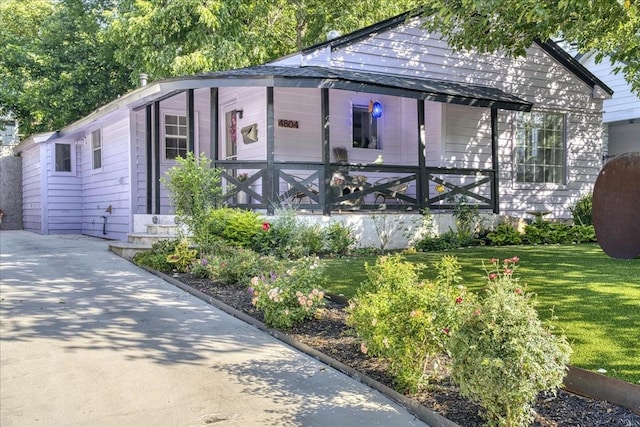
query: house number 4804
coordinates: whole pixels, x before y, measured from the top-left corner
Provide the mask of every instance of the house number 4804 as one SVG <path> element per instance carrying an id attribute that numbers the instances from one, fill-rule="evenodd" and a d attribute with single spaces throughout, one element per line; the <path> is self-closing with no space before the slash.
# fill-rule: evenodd
<path id="1" fill-rule="evenodd" d="M 278 122 L 278 127 L 290 128 L 294 128 L 296 129 L 299 127 L 298 122 L 297 120 L 291 120 L 279 119 Z"/>

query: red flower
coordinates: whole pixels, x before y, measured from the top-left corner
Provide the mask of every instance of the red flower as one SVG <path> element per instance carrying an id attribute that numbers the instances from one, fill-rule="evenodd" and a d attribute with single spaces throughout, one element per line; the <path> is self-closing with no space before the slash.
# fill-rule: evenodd
<path id="1" fill-rule="evenodd" d="M 267 222 L 263 222 L 262 227 L 263 231 L 268 232 L 270 228 L 270 224 Z"/>
<path id="2" fill-rule="evenodd" d="M 443 332 L 448 335 L 449 333 L 449 328 L 443 328 Z"/>
<path id="3" fill-rule="evenodd" d="M 463 298 L 461 297 L 457 297 L 455 301 L 456 304 L 461 304 L 463 300 Z"/>

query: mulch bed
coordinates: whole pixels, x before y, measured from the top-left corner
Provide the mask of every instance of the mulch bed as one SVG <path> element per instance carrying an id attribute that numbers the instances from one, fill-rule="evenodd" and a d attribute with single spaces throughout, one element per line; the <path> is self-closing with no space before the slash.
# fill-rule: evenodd
<path id="1" fill-rule="evenodd" d="M 363 354 L 360 350 L 360 344 L 353 333 L 346 324 L 346 316 L 345 305 L 329 299 L 320 317 L 288 330 L 281 331 L 293 338 L 321 352 L 389 387 L 394 388 L 392 377 L 387 373 L 387 365 L 384 360 Z M 586 398 L 561 390 L 555 396 L 541 396 L 538 400 L 535 409 L 537 413 L 534 426 L 563 426 L 582 427 L 599 426 L 622 427 L 640 427 L 640 416 L 625 408 L 601 401 Z M 424 406 L 441 414 L 448 419 L 464 427 L 482 426 L 482 420 L 478 415 L 480 408 L 468 401 L 460 395 L 456 387 L 446 379 L 436 382 L 432 382 L 428 389 L 408 396 Z M 211 280 L 196 278 L 188 274 L 182 274 L 174 278 L 262 322 L 263 315 L 251 305 L 251 298 L 245 288 L 222 285 Z"/>

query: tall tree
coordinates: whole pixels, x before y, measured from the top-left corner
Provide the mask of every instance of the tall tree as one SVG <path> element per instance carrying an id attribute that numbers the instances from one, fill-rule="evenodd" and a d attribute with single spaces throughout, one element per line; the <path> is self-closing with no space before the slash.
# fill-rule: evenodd
<path id="1" fill-rule="evenodd" d="M 616 72 L 621 71 L 636 93 L 640 93 L 640 14 L 638 0 L 430 0 L 423 3 L 425 14 L 430 17 L 426 28 L 443 33 L 452 47 L 459 49 L 474 49 L 481 52 L 501 50 L 513 56 L 523 55 L 535 39 L 560 39 L 575 46 L 581 52 L 595 51 L 598 61 L 608 58 L 614 64 Z"/>
<path id="2" fill-rule="evenodd" d="M 128 78 L 130 72 L 126 66 L 118 63 L 113 59 L 114 47 L 109 45 L 102 34 L 108 24 L 103 13 L 114 5 L 112 0 L 4 0 L 0 6 L 0 44 L 6 47 L 0 57 L 0 108 L 14 113 L 20 124 L 21 133 L 29 135 L 34 132 L 58 129 L 132 88 Z"/>
<path id="3" fill-rule="evenodd" d="M 143 0 L 129 0 L 127 6 L 114 13 L 114 20 L 109 30 L 110 39 L 119 46 L 116 57 L 121 63 L 131 64 L 135 71 L 132 80 L 141 72 L 149 74 L 152 79 L 193 73 L 234 68 L 262 63 L 290 53 L 323 40 L 328 30 L 351 31 L 417 6 L 418 0 L 400 0 L 391 4 L 384 0 L 373 0 L 366 2 L 354 2 L 350 0 L 255 0 L 177 0 L 165 1 Z"/>

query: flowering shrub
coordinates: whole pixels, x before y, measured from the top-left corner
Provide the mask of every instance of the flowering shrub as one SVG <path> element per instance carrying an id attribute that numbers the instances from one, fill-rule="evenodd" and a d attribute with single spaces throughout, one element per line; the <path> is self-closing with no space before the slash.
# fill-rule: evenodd
<path id="1" fill-rule="evenodd" d="M 371 355 L 389 358 L 391 371 L 398 386 L 407 390 L 415 390 L 429 381 L 428 371 L 434 376 L 444 373 L 445 367 L 441 363 L 441 354 L 446 352 L 450 334 L 455 332 L 467 308 L 472 305 L 473 297 L 463 286 L 456 286 L 460 267 L 455 257 L 447 256 L 435 265 L 439 273 L 436 282 L 419 282 L 418 277 L 418 267 L 406 261 L 399 255 L 379 258 L 374 266 L 366 265 L 368 280 L 360 289 L 350 304 L 348 321 L 355 329 L 362 341 L 360 350 Z"/>
<path id="2" fill-rule="evenodd" d="M 253 238 L 252 248 L 260 253 L 272 255 L 285 259 L 292 259 L 325 253 L 329 253 L 333 255 L 343 255 L 349 252 L 355 241 L 350 228 L 337 222 L 330 224 L 324 228 L 317 224 L 308 223 L 297 215 L 295 209 L 280 209 L 272 221 L 262 223 L 262 231 Z"/>
<path id="3" fill-rule="evenodd" d="M 292 263 L 290 268 L 283 274 L 273 272 L 266 274 L 261 274 L 252 278 L 249 290 L 252 296 L 252 304 L 263 311 L 266 326 L 277 328 L 288 328 L 307 319 L 313 318 L 317 310 L 325 304 L 323 287 L 325 282 L 324 267 L 317 258 L 303 258 Z"/>
<path id="4" fill-rule="evenodd" d="M 498 259 L 491 259 L 491 270 L 487 270 L 488 284 L 486 296 L 475 308 L 458 330 L 453 334 L 450 347 L 452 356 L 452 379 L 458 384 L 463 395 L 484 408 L 484 417 L 490 426 L 527 426 L 533 421 L 532 405 L 541 391 L 554 391 L 562 383 L 571 350 L 565 338 L 552 335 L 551 330 L 542 324 L 535 310 L 531 297 L 513 276 L 519 259 L 515 257 L 504 260 L 501 265 Z"/>
<path id="5" fill-rule="evenodd" d="M 281 209 L 276 214 L 275 218 L 270 222 L 262 222 L 262 231 L 255 236 L 253 240 L 252 248 L 258 252 L 264 254 L 272 255 L 284 259 L 294 259 L 317 253 L 317 246 L 310 237 L 310 226 L 304 223 L 297 217 L 294 209 Z M 316 241 L 320 240 L 320 234 L 318 230 L 316 233 Z"/>

